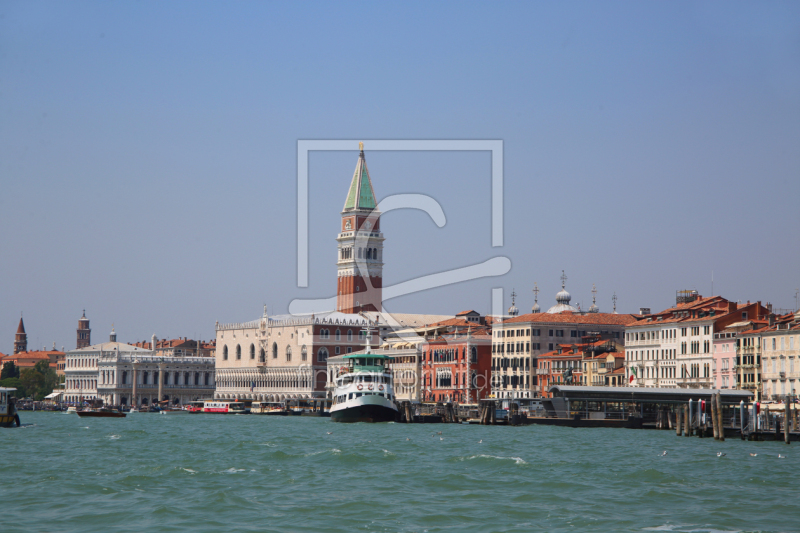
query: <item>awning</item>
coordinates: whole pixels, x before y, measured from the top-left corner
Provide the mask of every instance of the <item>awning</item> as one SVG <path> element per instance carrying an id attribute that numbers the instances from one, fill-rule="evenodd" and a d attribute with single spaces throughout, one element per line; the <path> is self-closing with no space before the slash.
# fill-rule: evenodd
<path id="1" fill-rule="evenodd" d="M 63 394 L 63 390 L 62 392 L 54 392 L 50 394 L 45 397 L 45 400 L 55 400 Z"/>

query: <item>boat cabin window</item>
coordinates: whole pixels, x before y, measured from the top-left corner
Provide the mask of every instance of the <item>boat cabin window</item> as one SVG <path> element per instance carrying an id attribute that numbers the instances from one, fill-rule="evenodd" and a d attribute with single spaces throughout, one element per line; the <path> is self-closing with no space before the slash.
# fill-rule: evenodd
<path id="1" fill-rule="evenodd" d="M 348 399 L 353 399 L 353 393 L 349 393 L 349 395 Z"/>

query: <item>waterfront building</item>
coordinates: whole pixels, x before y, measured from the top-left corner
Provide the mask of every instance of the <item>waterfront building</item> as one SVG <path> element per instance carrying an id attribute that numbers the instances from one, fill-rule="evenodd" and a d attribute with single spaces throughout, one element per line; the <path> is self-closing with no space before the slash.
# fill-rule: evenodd
<path id="1" fill-rule="evenodd" d="M 537 395 L 543 397 L 552 397 L 549 391 L 553 385 L 614 386 L 620 386 L 624 377 L 624 356 L 622 344 L 614 339 L 606 338 L 601 335 L 590 335 L 583 338 L 580 343 L 561 344 L 553 351 L 539 356 L 535 372 L 538 378 L 539 389 Z"/>
<path id="2" fill-rule="evenodd" d="M 447 332 L 425 341 L 422 345 L 422 401 L 474 403 L 481 399 L 490 397 L 491 391 L 491 329 L 474 325 L 463 319 L 452 319 L 459 324 L 449 324 Z"/>
<path id="3" fill-rule="evenodd" d="M 563 287 L 557 298 L 561 301 L 550 309 L 558 312 L 538 312 L 497 320 L 492 323 L 492 389 L 496 398 L 535 398 L 541 393 L 542 387 L 536 372 L 539 357 L 556 350 L 559 344 L 579 343 L 582 338 L 593 335 L 599 335 L 606 339 L 613 339 L 623 345 L 625 328 L 641 319 L 638 315 L 594 312 L 583 312 L 564 310 L 560 306 L 569 304 L 569 295 Z"/>
<path id="4" fill-rule="evenodd" d="M 797 396 L 800 380 L 800 311 L 776 318 L 773 324 L 762 330 L 761 335 L 762 354 L 761 359 L 761 380 L 764 400 L 782 400 L 788 395 Z"/>
<path id="5" fill-rule="evenodd" d="M 341 226 L 337 241 L 338 254 L 337 299 L 337 311 L 346 314 L 357 313 L 361 311 L 382 311 L 382 287 L 383 247 L 384 237 L 380 228 L 380 213 L 377 209 L 377 202 L 366 163 L 362 143 L 360 143 L 360 152 L 356 167 L 341 215 Z"/>
<path id="6" fill-rule="evenodd" d="M 759 303 L 736 304 L 720 296 L 703 297 L 695 291 L 678 291 L 675 306 L 658 313 L 652 313 L 643 309 L 642 319 L 628 326 L 625 333 L 626 375 L 629 384 L 633 386 L 660 387 L 713 388 L 714 380 L 712 371 L 713 359 L 712 346 L 715 332 L 742 320 L 765 318 L 768 310 Z"/>
<path id="7" fill-rule="evenodd" d="M 545 398 L 551 398 L 550 387 L 554 385 L 572 384 L 576 385 L 582 383 L 582 366 L 583 352 L 573 345 L 560 345 L 556 350 L 539 356 L 536 372 L 540 389 L 537 396 Z"/>
<path id="8" fill-rule="evenodd" d="M 624 386 L 625 371 L 624 364 L 625 357 L 624 347 L 621 343 L 611 340 L 605 340 L 601 339 L 594 341 L 590 338 L 583 349 L 584 355 L 582 362 L 582 385 L 599 387 L 604 386 Z"/>
<path id="9" fill-rule="evenodd" d="M 166 400 L 173 405 L 181 405 L 194 400 L 213 397 L 215 383 L 214 359 L 210 357 L 186 355 L 161 356 L 151 350 L 117 341 L 113 329 L 108 342 L 66 352 L 66 381 L 65 400 L 71 402 L 98 398 L 110 405 L 140 405 Z M 154 334 L 152 344 L 157 342 Z"/>
<path id="10" fill-rule="evenodd" d="M 756 397 L 760 397 L 760 378 L 757 379 L 759 373 L 756 368 L 755 361 L 756 356 L 749 354 L 744 357 L 748 364 L 741 364 L 743 352 L 754 346 L 752 341 L 757 340 L 756 344 L 760 344 L 760 337 L 751 333 L 768 325 L 768 320 L 757 320 L 753 319 L 736 322 L 714 333 L 712 370 L 714 375 L 714 388 L 742 388 L 742 383 L 738 373 L 746 367 L 751 371 L 744 374 L 745 388 L 755 393 Z M 751 334 L 743 337 L 742 334 Z M 760 365 L 760 354 L 758 357 Z"/>
<path id="11" fill-rule="evenodd" d="M 278 400 L 298 398 L 322 398 L 326 397 L 327 361 L 329 357 L 358 351 L 364 343 L 364 329 L 369 323 L 362 315 L 333 312 L 303 316 L 268 316 L 266 306 L 261 318 L 248 322 L 216 325 L 216 352 L 217 386 L 215 397 L 221 399 L 237 399 Z"/>

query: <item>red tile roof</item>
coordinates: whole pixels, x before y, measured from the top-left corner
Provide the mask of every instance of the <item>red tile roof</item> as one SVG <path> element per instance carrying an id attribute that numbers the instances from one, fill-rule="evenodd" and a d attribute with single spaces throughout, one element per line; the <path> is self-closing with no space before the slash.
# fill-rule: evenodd
<path id="1" fill-rule="evenodd" d="M 528 323 L 566 323 L 627 326 L 635 323 L 642 318 L 638 315 L 628 314 L 594 313 L 576 313 L 568 311 L 554 314 L 544 313 L 531 313 L 504 320 L 501 324 Z"/>

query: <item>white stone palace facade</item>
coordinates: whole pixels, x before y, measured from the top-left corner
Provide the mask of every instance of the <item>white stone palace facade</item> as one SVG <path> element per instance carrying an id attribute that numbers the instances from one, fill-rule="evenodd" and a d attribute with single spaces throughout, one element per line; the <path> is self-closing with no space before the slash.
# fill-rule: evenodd
<path id="1" fill-rule="evenodd" d="M 326 397 L 327 357 L 358 351 L 363 343 L 363 330 L 368 321 L 360 315 L 335 312 L 305 316 L 268 316 L 265 308 L 261 319 L 248 322 L 216 325 L 216 368 L 217 384 L 215 398 L 226 399 L 279 400 L 299 398 L 322 398 Z"/>
<path id="2" fill-rule="evenodd" d="M 106 405 L 136 405 L 149 404 L 160 400 L 167 400 L 173 405 L 181 405 L 194 400 L 213 397 L 215 382 L 214 358 L 193 356 L 160 356 L 146 349 L 117 341 L 113 333 L 110 341 L 67 352 L 65 358 L 66 389 L 64 401 L 71 402 L 92 399 L 102 399 Z"/>

